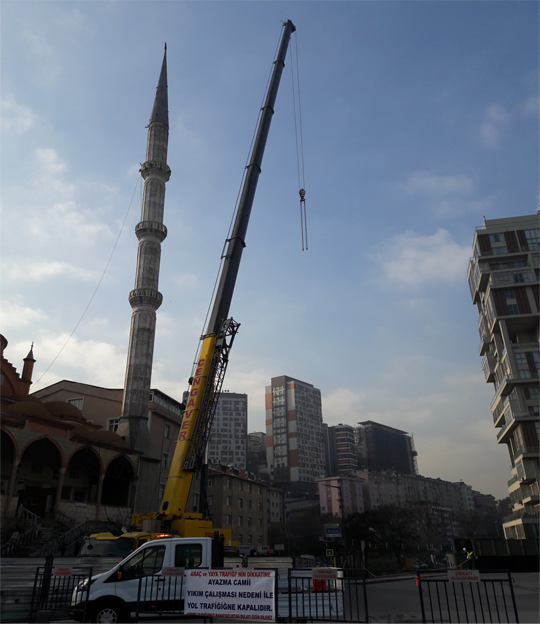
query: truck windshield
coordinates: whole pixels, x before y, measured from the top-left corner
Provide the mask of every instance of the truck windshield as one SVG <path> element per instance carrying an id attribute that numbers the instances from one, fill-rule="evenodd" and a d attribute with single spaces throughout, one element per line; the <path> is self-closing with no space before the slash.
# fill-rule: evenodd
<path id="1" fill-rule="evenodd" d="M 79 552 L 79 556 L 119 556 L 123 558 L 130 554 L 136 547 L 136 542 L 134 538 L 125 537 L 121 537 L 116 539 L 103 539 L 99 540 L 94 538 L 87 538 L 84 543 Z"/>

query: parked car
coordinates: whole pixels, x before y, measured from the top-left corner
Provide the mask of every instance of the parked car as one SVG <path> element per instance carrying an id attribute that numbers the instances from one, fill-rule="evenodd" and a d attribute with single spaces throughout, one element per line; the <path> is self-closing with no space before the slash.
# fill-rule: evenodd
<path id="1" fill-rule="evenodd" d="M 425 569 L 429 568 L 428 564 L 418 559 L 415 559 L 410 567 L 414 569 L 414 570 Z"/>

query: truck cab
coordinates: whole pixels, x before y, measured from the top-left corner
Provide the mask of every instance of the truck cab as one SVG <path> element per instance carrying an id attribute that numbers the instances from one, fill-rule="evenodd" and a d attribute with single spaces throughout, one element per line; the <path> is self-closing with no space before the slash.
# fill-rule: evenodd
<path id="1" fill-rule="evenodd" d="M 84 540 L 84 544 L 79 548 L 78 556 L 105 557 L 119 557 L 123 559 L 133 552 L 146 542 L 160 538 L 166 538 L 173 537 L 173 534 L 169 533 L 131 532 L 116 536 L 109 532 L 104 532 L 88 535 Z"/>
<path id="2" fill-rule="evenodd" d="M 167 538 L 148 541 L 110 570 L 91 579 L 89 592 L 85 582 L 76 588 L 72 597 L 72 617 L 82 622 L 85 611 L 91 622 L 104 623 L 127 623 L 135 613 L 155 613 L 158 605 L 160 612 L 171 610 L 178 612 L 183 607 L 183 575 L 186 568 L 210 568 L 221 565 L 216 559 L 217 550 L 213 545 L 213 538 Z M 84 605 L 88 591 L 88 605 Z"/>

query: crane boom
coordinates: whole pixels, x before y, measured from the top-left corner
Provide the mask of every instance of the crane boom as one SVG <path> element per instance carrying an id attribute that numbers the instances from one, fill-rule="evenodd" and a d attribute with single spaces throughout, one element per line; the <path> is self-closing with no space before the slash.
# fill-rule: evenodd
<path id="1" fill-rule="evenodd" d="M 181 518 L 185 511 L 193 475 L 200 467 L 211 427 L 215 408 L 214 396 L 220 391 L 228 361 L 228 354 L 239 325 L 228 317 L 245 241 L 246 234 L 262 162 L 291 33 L 296 30 L 291 20 L 284 23 L 281 40 L 260 118 L 256 136 L 249 162 L 231 236 L 227 241 L 228 246 L 206 333 L 202 338 L 202 345 L 193 376 L 190 380 L 191 386 L 161 506 L 161 513 L 169 520 Z"/>

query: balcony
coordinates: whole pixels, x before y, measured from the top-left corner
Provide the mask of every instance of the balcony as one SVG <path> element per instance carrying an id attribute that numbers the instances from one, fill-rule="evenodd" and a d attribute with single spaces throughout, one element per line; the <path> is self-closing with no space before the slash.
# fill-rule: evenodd
<path id="1" fill-rule="evenodd" d="M 487 257 L 492 258 L 496 257 L 501 259 L 509 255 L 527 253 L 529 249 L 519 245 L 507 249 L 503 253 L 502 248 L 494 248 L 489 251 L 481 252 L 475 248 L 474 257 L 478 262 L 478 259 Z"/>
<path id="2" fill-rule="evenodd" d="M 528 486 L 522 486 L 521 490 L 522 494 L 522 498 L 523 504 L 531 506 L 538 504 L 540 501 L 540 496 L 537 482 Z"/>
<path id="3" fill-rule="evenodd" d="M 529 511 L 523 508 L 503 518 L 503 526 L 507 524 L 520 519 L 524 522 L 538 523 L 539 519 L 538 515 L 529 513 Z"/>
<path id="4" fill-rule="evenodd" d="M 476 263 L 472 257 L 469 262 L 468 277 L 469 286 L 471 293 L 473 304 L 477 303 L 479 300 L 479 293 L 485 291 L 490 277 L 490 269 L 488 263 Z"/>
<path id="5" fill-rule="evenodd" d="M 517 425 L 519 421 L 527 420 L 533 417 L 528 412 L 514 413 L 508 410 L 508 414 L 505 414 L 505 422 L 502 426 L 501 430 L 497 433 L 497 442 L 501 444 L 506 443 L 509 439 L 513 431 Z"/>
<path id="6" fill-rule="evenodd" d="M 522 446 L 524 447 L 519 447 L 515 449 L 514 456 L 514 460 L 522 456 L 525 458 L 529 458 L 532 457 L 537 458 L 539 454 L 540 450 L 540 446 Z"/>
<path id="7" fill-rule="evenodd" d="M 527 417 L 533 417 L 529 413 L 524 404 L 518 399 L 513 399 L 506 397 L 493 411 L 493 419 L 495 428 L 504 426 L 504 422 L 501 419 L 508 407 L 509 408 L 513 416 L 518 416 L 522 418 Z"/>
<path id="8" fill-rule="evenodd" d="M 495 369 L 497 361 L 494 355 L 490 353 L 487 353 L 484 358 L 482 364 L 482 368 L 484 372 L 486 383 L 493 382 L 495 378 Z"/>

